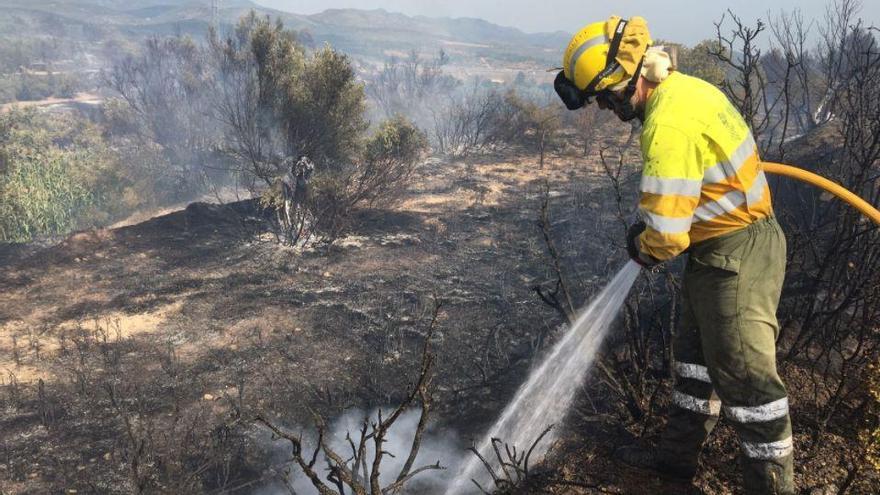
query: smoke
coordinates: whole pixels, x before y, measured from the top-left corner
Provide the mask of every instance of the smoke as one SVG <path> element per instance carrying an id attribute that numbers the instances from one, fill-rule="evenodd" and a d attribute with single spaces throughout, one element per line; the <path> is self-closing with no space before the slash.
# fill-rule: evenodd
<path id="1" fill-rule="evenodd" d="M 446 469 L 421 472 L 407 484 L 407 492 L 425 494 L 442 493 L 451 481 L 454 473 L 458 471 L 460 461 L 470 454 L 461 448 L 457 435 L 452 431 L 429 426 L 424 435 L 413 469 L 438 462 Z M 380 480 L 383 487 L 395 481 L 408 456 L 421 411 L 411 410 L 402 414 L 388 431 L 383 449 L 391 454 L 383 457 L 380 470 Z M 362 410 L 349 410 L 333 421 L 329 428 L 328 445 L 345 459 L 351 456 L 351 448 L 345 437 L 348 433 L 357 445 L 364 418 L 375 422 L 378 412 L 377 408 L 368 414 Z M 288 466 L 290 474 L 290 486 L 297 495 L 314 495 L 318 492 L 296 464 L 292 463 Z M 273 442 L 260 434 L 257 439 L 266 438 L 266 447 L 273 459 L 278 461 L 289 458 L 289 442 L 282 439 Z M 276 481 L 255 492 L 259 495 L 280 495 L 291 493 L 282 481 Z M 304 433 L 304 451 L 309 457 L 313 451 L 316 440 L 313 435 L 309 437 Z M 327 468 L 320 453 L 315 468 L 321 478 L 326 480 Z M 373 441 L 367 441 L 367 464 L 370 469 L 375 451 Z M 390 413 L 393 408 L 383 408 L 383 417 Z"/>

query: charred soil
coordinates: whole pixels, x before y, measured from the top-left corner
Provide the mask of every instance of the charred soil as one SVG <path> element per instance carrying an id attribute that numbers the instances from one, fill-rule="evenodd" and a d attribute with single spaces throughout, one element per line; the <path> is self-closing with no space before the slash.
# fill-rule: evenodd
<path id="1" fill-rule="evenodd" d="M 450 427 L 464 440 L 483 432 L 524 378 L 532 360 L 561 327 L 560 317 L 534 294 L 533 286 L 555 281 L 537 223 L 545 184 L 549 184 L 563 252 L 582 260 L 572 265 L 585 299 L 621 262 L 622 232 L 602 232 L 613 220 L 602 207 L 611 193 L 596 170 L 575 159 L 557 157 L 540 171 L 532 157 L 488 157 L 467 162 L 430 161 L 420 169 L 419 179 L 398 207 L 359 212 L 355 229 L 329 247 L 293 248 L 276 243 L 268 218 L 251 200 L 222 206 L 199 204 L 132 226 L 78 233 L 53 246 L 4 246 L 0 250 L 0 366 L 4 381 L 0 398 L 0 492 L 7 493 L 249 492 L 280 476 L 286 466 L 273 455 L 251 419 L 257 414 L 269 415 L 293 430 L 310 429 L 313 412 L 331 419 L 349 408 L 370 409 L 399 401 L 413 375 L 428 316 L 435 300 L 444 301 L 433 344 L 437 358 L 435 431 Z M 611 454 L 616 446 L 657 434 L 660 418 L 638 423 L 628 419 L 625 408 L 597 386 L 580 399 L 547 465 L 553 474 L 535 478 L 534 492 L 569 493 L 680 493 L 674 485 L 617 463 Z M 706 493 L 736 493 L 736 442 L 730 430 L 722 426 L 706 449 L 700 483 Z M 833 436 L 810 452 L 799 450 L 798 471 L 803 486 L 820 484 L 815 473 L 838 469 L 835 463 L 845 455 L 846 442 Z M 654 410 L 661 411 L 666 389 L 661 389 Z"/>

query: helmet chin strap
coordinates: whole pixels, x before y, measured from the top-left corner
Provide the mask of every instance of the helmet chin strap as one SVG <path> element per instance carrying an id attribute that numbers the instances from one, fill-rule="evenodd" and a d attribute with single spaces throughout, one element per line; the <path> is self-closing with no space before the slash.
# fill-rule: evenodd
<path id="1" fill-rule="evenodd" d="M 623 93 L 623 100 L 621 104 L 615 106 L 615 113 L 622 121 L 627 122 L 637 117 L 641 117 L 640 113 L 632 103 L 632 97 L 637 89 L 638 79 L 640 77 L 642 65 L 644 61 L 644 55 L 638 65 L 634 74 L 628 83 Z"/>
<path id="2" fill-rule="evenodd" d="M 637 88 L 638 79 L 641 75 L 643 65 L 645 58 L 643 54 L 636 68 L 634 73 L 626 87 L 625 94 L 628 98 L 632 96 L 635 92 Z"/>
<path id="3" fill-rule="evenodd" d="M 609 50 L 606 57 L 606 65 L 604 69 L 597 74 L 589 83 L 584 90 L 585 94 L 593 94 L 597 85 L 605 78 L 612 74 L 620 66 L 616 60 L 616 56 L 622 40 L 625 28 L 628 23 L 626 19 L 621 19 L 615 29 L 614 35 L 610 43 Z"/>

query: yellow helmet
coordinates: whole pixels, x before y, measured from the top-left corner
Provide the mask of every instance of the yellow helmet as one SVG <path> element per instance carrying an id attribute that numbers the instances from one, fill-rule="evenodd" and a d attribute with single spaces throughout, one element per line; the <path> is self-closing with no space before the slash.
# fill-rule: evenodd
<path id="1" fill-rule="evenodd" d="M 635 16 L 626 21 L 617 16 L 613 16 L 607 20 L 587 25 L 573 36 L 563 56 L 563 76 L 589 96 L 609 88 L 614 88 L 631 79 L 639 69 L 640 64 L 648 46 L 652 43 L 645 19 Z"/>

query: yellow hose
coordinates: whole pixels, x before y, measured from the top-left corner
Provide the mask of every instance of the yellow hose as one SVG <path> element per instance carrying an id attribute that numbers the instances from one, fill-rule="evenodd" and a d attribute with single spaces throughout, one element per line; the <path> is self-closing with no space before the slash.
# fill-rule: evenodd
<path id="1" fill-rule="evenodd" d="M 810 184 L 818 187 L 836 196 L 857 209 L 880 226 L 880 212 L 870 204 L 858 196 L 836 183 L 818 175 L 796 167 L 772 162 L 762 162 L 763 170 L 769 173 L 790 177 Z"/>

